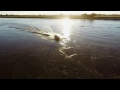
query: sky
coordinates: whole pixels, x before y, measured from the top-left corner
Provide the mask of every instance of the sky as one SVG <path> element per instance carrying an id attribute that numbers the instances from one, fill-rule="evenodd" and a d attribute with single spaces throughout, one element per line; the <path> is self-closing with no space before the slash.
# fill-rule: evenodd
<path id="1" fill-rule="evenodd" d="M 13 14 L 22 15 L 26 15 L 27 14 L 28 15 L 33 14 L 31 15 L 45 14 L 51 15 L 52 14 L 82 14 L 87 13 L 88 14 L 92 13 L 101 14 L 120 14 L 120 11 L 0 11 L 0 14 Z"/>

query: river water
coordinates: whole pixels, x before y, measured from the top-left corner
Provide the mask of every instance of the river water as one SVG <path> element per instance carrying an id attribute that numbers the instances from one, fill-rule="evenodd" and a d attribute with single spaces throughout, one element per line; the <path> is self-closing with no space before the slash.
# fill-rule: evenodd
<path id="1" fill-rule="evenodd" d="M 98 20 L 76 19 L 48 19 L 28 18 L 0 18 L 0 78 L 15 79 L 91 79 L 120 78 L 120 21 L 118 20 Z M 58 35 L 60 37 L 60 41 L 56 41 L 54 38 L 54 35 Z M 51 36 L 42 35 L 44 34 L 39 33 L 40 31 L 44 32 L 50 35 Z"/>

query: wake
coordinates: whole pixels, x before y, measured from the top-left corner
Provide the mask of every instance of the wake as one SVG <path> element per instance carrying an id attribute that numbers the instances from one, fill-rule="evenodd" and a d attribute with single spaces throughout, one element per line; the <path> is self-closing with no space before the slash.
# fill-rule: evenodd
<path id="1" fill-rule="evenodd" d="M 8 28 L 12 28 L 21 30 L 26 31 L 32 33 L 36 33 L 34 34 L 46 36 L 50 39 L 55 39 L 53 40 L 59 41 L 64 38 L 66 38 L 64 36 L 58 33 L 54 33 L 52 29 L 50 28 L 52 27 L 46 26 L 42 28 L 40 28 L 30 25 L 23 24 L 17 23 L 8 23 L 4 24 L 1 24 L 0 26 L 7 26 Z"/>

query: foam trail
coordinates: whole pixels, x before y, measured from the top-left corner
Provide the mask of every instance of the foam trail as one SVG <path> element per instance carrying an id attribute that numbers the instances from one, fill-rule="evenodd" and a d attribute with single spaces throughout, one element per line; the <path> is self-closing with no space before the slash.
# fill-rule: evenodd
<path id="1" fill-rule="evenodd" d="M 30 25 L 23 24 L 17 23 L 8 23 L 4 24 L 1 24 L 0 26 L 7 26 L 8 28 L 12 28 L 26 31 L 40 35 L 39 34 L 46 36 L 50 39 L 55 39 L 56 40 L 54 36 L 57 35 L 57 37 L 61 39 L 64 38 L 61 34 L 56 33 L 55 34 L 49 26 L 44 27 L 40 29 L 37 27 Z"/>

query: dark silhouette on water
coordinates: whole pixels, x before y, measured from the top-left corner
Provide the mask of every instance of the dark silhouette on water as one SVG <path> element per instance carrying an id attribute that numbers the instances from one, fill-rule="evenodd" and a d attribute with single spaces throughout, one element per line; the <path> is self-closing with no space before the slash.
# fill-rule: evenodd
<path id="1" fill-rule="evenodd" d="M 59 36 L 55 35 L 54 38 L 56 41 L 60 41 L 60 40 Z"/>

